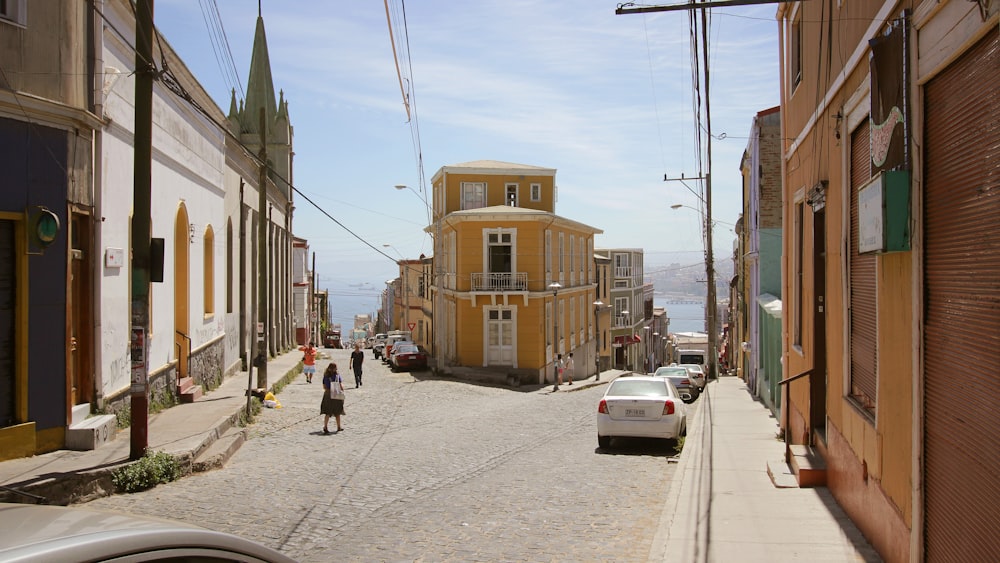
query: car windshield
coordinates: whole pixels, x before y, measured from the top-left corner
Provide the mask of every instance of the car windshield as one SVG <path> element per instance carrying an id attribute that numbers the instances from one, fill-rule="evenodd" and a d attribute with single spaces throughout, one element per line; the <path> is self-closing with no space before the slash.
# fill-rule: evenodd
<path id="1" fill-rule="evenodd" d="M 620 378 L 613 381 L 606 394 L 608 396 L 664 396 L 668 395 L 667 387 L 664 382 L 652 380 L 633 380 Z"/>
<path id="2" fill-rule="evenodd" d="M 700 365 L 690 364 L 684 364 L 681 366 L 686 368 L 690 371 L 698 373 L 703 373 L 702 367 Z"/>
<path id="3" fill-rule="evenodd" d="M 654 374 L 656 376 L 687 376 L 688 372 L 686 368 L 680 367 L 662 367 L 658 368 Z"/>
<path id="4" fill-rule="evenodd" d="M 398 353 L 403 354 L 407 354 L 418 353 L 419 349 L 413 345 L 401 345 L 396 347 Z"/>

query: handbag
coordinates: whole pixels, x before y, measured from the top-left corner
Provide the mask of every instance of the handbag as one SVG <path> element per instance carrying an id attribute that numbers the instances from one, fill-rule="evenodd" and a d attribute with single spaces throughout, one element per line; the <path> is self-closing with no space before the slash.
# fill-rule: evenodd
<path id="1" fill-rule="evenodd" d="M 331 383 L 330 392 L 330 398 L 336 400 L 344 400 L 346 396 L 344 390 L 342 383 L 339 381 L 335 380 Z"/>

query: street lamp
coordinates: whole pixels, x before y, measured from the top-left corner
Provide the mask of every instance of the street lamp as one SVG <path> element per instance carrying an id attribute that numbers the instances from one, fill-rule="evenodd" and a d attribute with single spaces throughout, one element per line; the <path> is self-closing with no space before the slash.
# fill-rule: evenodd
<path id="1" fill-rule="evenodd" d="M 441 216 L 436 216 L 432 207 L 423 194 L 404 184 L 398 184 L 393 187 L 398 190 L 408 189 L 418 196 L 424 204 L 427 211 L 429 223 L 434 227 L 432 268 L 434 293 L 432 304 L 431 322 L 432 354 L 435 367 L 440 371 L 444 365 L 443 354 L 442 329 L 444 322 L 443 305 L 441 301 L 443 286 L 442 273 L 443 269 L 442 260 L 443 246 L 439 247 L 442 237 L 442 218 L 444 214 L 445 206 L 443 202 L 440 206 L 442 210 Z"/>
<path id="2" fill-rule="evenodd" d="M 629 349 L 626 345 L 623 350 L 625 358 L 624 366 L 627 371 L 628 368 L 628 357 L 630 356 Z M 628 320 L 630 313 L 628 310 L 624 310 L 619 314 L 621 315 L 623 324 L 628 322 Z M 618 324 L 616 319 L 616 325 Z"/>
<path id="3" fill-rule="evenodd" d="M 654 368 L 663 362 L 661 361 L 660 346 L 660 333 L 655 331 L 652 335 L 654 344 L 653 352 L 655 361 L 654 362 Z"/>
<path id="4" fill-rule="evenodd" d="M 557 359 L 558 353 L 558 318 L 559 314 L 558 311 L 557 296 L 558 292 L 563 286 L 557 282 L 551 282 L 548 287 L 552 291 L 553 295 L 553 361 L 554 385 L 552 390 L 556 392 L 559 388 L 558 381 L 558 363 Z"/>
<path id="5" fill-rule="evenodd" d="M 714 252 L 712 246 L 712 239 L 713 223 L 711 217 L 711 193 L 709 188 L 706 204 L 707 212 L 703 214 L 700 210 L 681 204 L 674 204 L 669 207 L 675 210 L 685 207 L 692 209 L 703 215 L 705 236 L 705 260 L 707 291 L 706 300 L 706 319 L 708 326 L 708 343 L 709 351 L 708 366 L 709 372 L 706 377 L 713 379 L 717 377 L 717 364 L 718 356 L 717 352 L 716 305 L 716 293 L 714 263 Z"/>
<path id="6" fill-rule="evenodd" d="M 601 333 L 599 323 L 599 317 L 598 315 L 600 310 L 605 304 L 599 299 L 593 302 L 594 310 L 594 316 L 595 320 L 594 324 L 595 330 L 595 364 L 596 368 L 595 375 L 595 380 L 600 382 L 600 353 L 601 345 L 600 347 Z"/>
<path id="7" fill-rule="evenodd" d="M 651 343 L 650 338 L 651 326 L 648 325 L 644 327 L 645 334 L 644 341 L 644 348 L 649 348 Z M 647 351 L 644 355 L 643 361 L 646 368 L 647 373 L 654 371 L 651 369 L 651 363 L 649 359 L 649 354 Z"/>
<path id="8" fill-rule="evenodd" d="M 398 250 L 390 244 L 383 244 L 383 247 L 390 248 L 397 253 L 400 257 L 399 265 L 403 267 L 399 270 L 403 278 L 402 282 L 403 298 L 403 316 L 405 329 L 410 332 L 409 323 L 408 290 L 409 266 L 406 262 L 406 260 Z M 410 336 L 412 341 L 412 333 Z"/>

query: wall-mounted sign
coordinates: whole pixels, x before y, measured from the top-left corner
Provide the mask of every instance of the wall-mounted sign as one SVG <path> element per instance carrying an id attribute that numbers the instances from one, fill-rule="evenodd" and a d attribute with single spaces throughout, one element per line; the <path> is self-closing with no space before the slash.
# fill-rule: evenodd
<path id="1" fill-rule="evenodd" d="M 909 173 L 904 170 L 894 170 L 880 173 L 867 184 L 859 188 L 857 194 L 858 222 L 858 254 L 874 252 L 889 252 L 910 250 L 910 210 Z"/>

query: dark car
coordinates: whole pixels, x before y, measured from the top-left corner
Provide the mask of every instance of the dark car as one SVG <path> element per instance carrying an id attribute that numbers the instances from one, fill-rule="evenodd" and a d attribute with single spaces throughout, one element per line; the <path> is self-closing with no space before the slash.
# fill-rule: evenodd
<path id="1" fill-rule="evenodd" d="M 394 347 L 390 361 L 390 366 L 393 371 L 404 370 L 410 371 L 415 370 L 425 370 L 428 366 L 428 357 L 426 352 L 419 346 L 412 344 L 406 344 L 400 343 Z"/>

